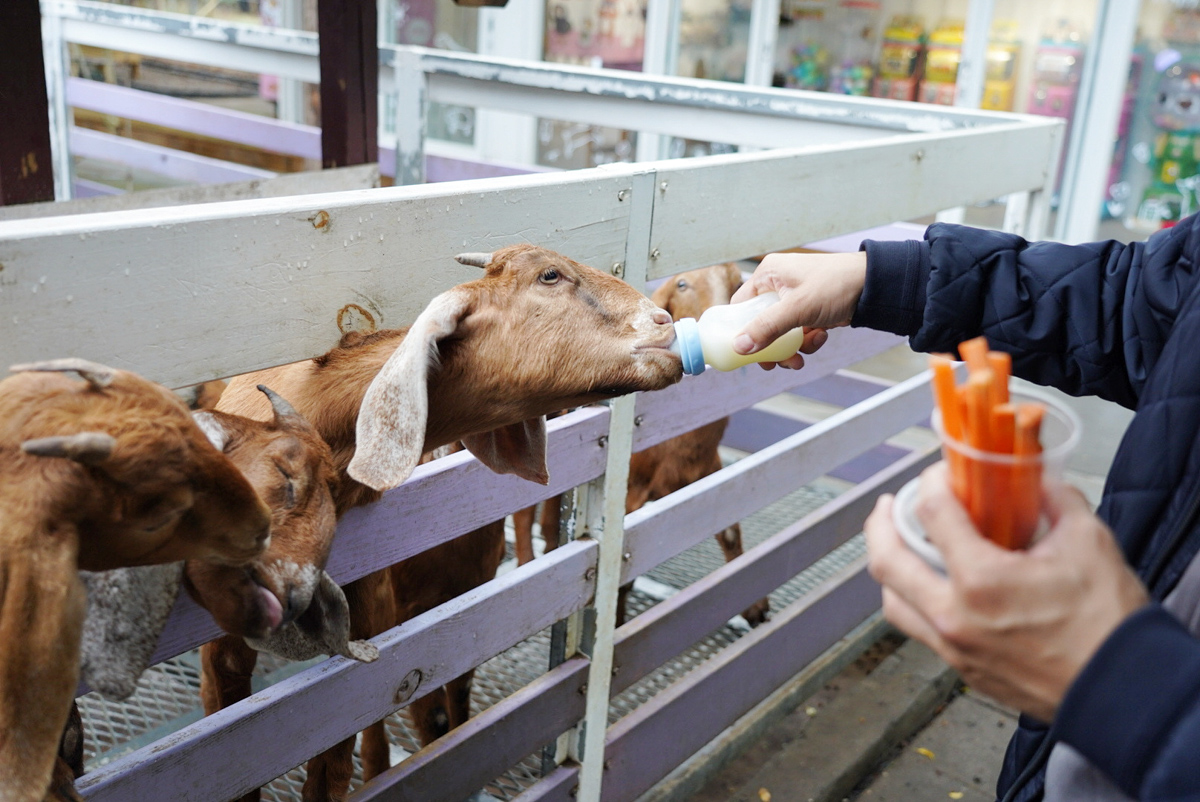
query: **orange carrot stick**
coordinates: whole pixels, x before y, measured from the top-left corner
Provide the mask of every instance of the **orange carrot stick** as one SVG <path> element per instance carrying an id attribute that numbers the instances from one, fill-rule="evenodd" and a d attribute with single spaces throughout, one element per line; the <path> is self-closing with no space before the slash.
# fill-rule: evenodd
<path id="1" fill-rule="evenodd" d="M 1042 465 L 1037 457 L 1042 451 L 1039 436 L 1045 412 L 1043 405 L 1033 403 L 1026 403 L 1018 406 L 1016 411 L 1013 453 L 1020 459 L 1013 472 L 1012 505 L 1013 522 L 1011 548 L 1021 549 L 1027 546 L 1036 532 L 1040 517 L 1042 474 Z"/>
<path id="2" fill-rule="evenodd" d="M 958 347 L 959 353 L 967 364 L 970 373 L 989 369 L 987 339 L 981 336 L 960 343 Z"/>
<path id="3" fill-rule="evenodd" d="M 946 435 L 956 440 L 963 440 L 962 413 L 958 403 L 953 366 L 949 360 L 933 356 L 930 360 L 930 367 L 933 372 L 932 384 L 935 401 L 941 413 L 942 425 Z"/>
<path id="4" fill-rule="evenodd" d="M 1016 406 L 1010 403 L 1003 403 L 992 407 L 991 434 L 993 450 L 999 453 L 1010 454 L 1014 453 L 1014 445 L 1016 422 Z"/>
<path id="5" fill-rule="evenodd" d="M 1006 548 L 1013 548 L 1013 519 L 1012 502 L 1015 471 L 1011 464 L 995 464 L 989 492 L 989 500 L 991 504 L 990 529 L 986 534 L 999 545 Z M 991 432 L 992 444 L 995 452 L 1003 454 L 1012 454 L 1015 431 L 1016 408 L 1013 404 L 1007 403 L 993 407 Z"/>
<path id="6" fill-rule="evenodd" d="M 994 405 L 1009 403 L 1009 381 L 1011 374 L 1012 359 L 1010 354 L 1006 352 L 990 351 L 987 355 L 989 366 L 996 376 L 993 401 Z"/>
<path id="7" fill-rule="evenodd" d="M 970 372 L 965 387 L 966 412 L 965 419 L 966 444 L 980 451 L 990 451 L 990 402 L 992 374 L 989 368 Z M 969 459 L 967 509 L 978 528 L 984 529 L 985 507 L 990 491 L 986 465 L 977 459 Z"/>

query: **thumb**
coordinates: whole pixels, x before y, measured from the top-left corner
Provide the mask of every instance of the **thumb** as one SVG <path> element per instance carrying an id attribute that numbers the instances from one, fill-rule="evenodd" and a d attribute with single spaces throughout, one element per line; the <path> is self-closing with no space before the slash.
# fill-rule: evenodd
<path id="1" fill-rule="evenodd" d="M 755 318 L 749 322 L 733 342 L 733 349 L 739 354 L 752 354 L 764 348 L 789 331 L 800 326 L 799 315 L 785 302 L 779 302 L 768 307 Z"/>

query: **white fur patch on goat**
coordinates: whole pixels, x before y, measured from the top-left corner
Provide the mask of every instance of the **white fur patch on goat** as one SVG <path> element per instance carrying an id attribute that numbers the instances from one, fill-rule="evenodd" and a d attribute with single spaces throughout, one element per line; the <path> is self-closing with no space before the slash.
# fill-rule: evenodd
<path id="1" fill-rule="evenodd" d="M 212 414 L 206 411 L 197 411 L 192 413 L 193 419 L 206 436 L 211 444 L 219 451 L 224 452 L 228 439 L 228 435 L 220 424 Z"/>
<path id="2" fill-rule="evenodd" d="M 385 490 L 398 486 L 408 477 L 419 462 L 423 450 L 428 412 L 428 378 L 431 368 L 436 365 L 438 341 L 453 333 L 469 308 L 470 298 L 464 291 L 451 290 L 434 298 L 413 324 L 404 340 L 373 379 L 364 396 L 359 412 L 356 428 L 356 452 L 347 469 L 352 478 L 376 490 Z"/>

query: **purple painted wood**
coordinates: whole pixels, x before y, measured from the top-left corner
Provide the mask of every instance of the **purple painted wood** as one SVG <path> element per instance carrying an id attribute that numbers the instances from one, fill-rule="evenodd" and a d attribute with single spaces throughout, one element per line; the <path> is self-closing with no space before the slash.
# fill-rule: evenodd
<path id="1" fill-rule="evenodd" d="M 622 581 L 629 581 L 678 553 L 825 473 L 829 468 L 856 457 L 927 414 L 933 404 L 925 373 L 830 417 L 626 516 L 625 544 L 630 556 L 623 564 Z"/>
<path id="2" fill-rule="evenodd" d="M 465 798 L 507 769 L 571 727 L 584 716 L 588 660 L 578 657 L 565 662 L 442 738 L 367 783 L 354 796 L 354 802 L 439 802 L 443 800 Z"/>
<path id="3" fill-rule="evenodd" d="M 374 663 L 357 663 L 337 656 L 82 777 L 77 784 L 84 798 L 96 802 L 125 802 L 132 799 L 171 799 L 180 802 L 235 798 L 297 766 L 310 757 L 582 607 L 592 595 L 598 544 L 591 540 L 571 543 L 373 639 L 381 654 Z M 319 711 L 319 725 L 315 726 L 314 711 Z"/>
<path id="4" fill-rule="evenodd" d="M 737 558 L 625 624 L 616 634 L 619 644 L 613 682 L 613 694 L 626 689 L 669 659 L 695 643 L 749 604 L 771 592 L 858 533 L 881 493 L 894 493 L 938 457 L 937 450 L 919 454 L 914 453 L 818 509 Z"/>
<path id="5" fill-rule="evenodd" d="M 933 451 L 923 455 L 914 455 L 845 494 L 620 628 L 615 635 L 613 694 L 621 692 L 720 625 L 751 602 L 772 591 L 859 531 L 878 494 L 897 490 L 938 455 Z M 578 691 L 586 679 L 587 661 L 579 657 L 555 669 L 369 783 L 355 801 L 465 798 L 527 755 L 558 736 L 583 716 L 585 697 Z"/>
<path id="6" fill-rule="evenodd" d="M 327 569 L 336 581 L 343 584 L 444 542 L 547 497 L 593 479 L 604 471 L 605 450 L 598 443 L 607 433 L 609 414 L 607 407 L 589 407 L 548 422 L 548 461 L 551 483 L 544 487 L 510 476 L 494 475 L 464 451 L 419 467 L 404 485 L 386 494 L 379 503 L 349 511 L 340 524 Z M 687 397 L 669 397 L 664 405 L 649 404 L 646 415 L 662 420 L 669 413 L 671 425 L 687 431 L 736 407 L 777 393 L 780 387 L 802 379 L 807 371 L 763 371 L 756 368 L 727 374 L 711 371 L 696 379 L 701 384 L 687 392 L 703 389 L 701 409 L 686 408 Z M 152 659 L 157 663 L 206 642 L 221 634 L 209 615 L 185 596 L 177 604 Z M 471 505 L 457 504 L 464 486 L 471 486 Z M 644 394 L 643 398 L 677 391 L 679 385 L 657 394 Z"/>
<path id="7" fill-rule="evenodd" d="M 512 802 L 575 802 L 578 785 L 579 767 L 575 764 L 564 764 L 549 774 L 540 781 L 516 797 Z"/>
<path id="8" fill-rule="evenodd" d="M 72 106 L 259 148 L 269 151 L 313 159 L 321 158 L 320 131 L 318 127 L 299 124 L 197 102 L 71 76 L 67 81 L 67 103 Z"/>
<path id="9" fill-rule="evenodd" d="M 609 731 L 606 741 L 605 772 L 601 797 L 606 802 L 634 800 L 846 634 L 880 607 L 879 589 L 867 572 L 865 556 L 748 634 L 713 657 L 702 669 L 693 671 L 617 722 Z"/>
<path id="10" fill-rule="evenodd" d="M 747 452 L 760 450 L 782 439 L 806 428 L 812 424 L 765 410 L 750 408 L 733 413 L 721 444 Z M 876 473 L 909 452 L 905 449 L 885 444 L 880 444 L 859 456 L 827 471 L 827 475 L 853 483 L 857 483 Z"/>
<path id="11" fill-rule="evenodd" d="M 210 158 L 87 129 L 73 127 L 70 131 L 70 148 L 73 155 L 113 161 L 192 183 L 208 184 L 250 180 L 276 176 L 274 172 Z"/>
<path id="12" fill-rule="evenodd" d="M 777 369 L 767 372 L 755 365 L 724 373 L 711 369 L 697 377 L 686 377 L 678 384 L 659 392 L 638 394 L 636 415 L 642 420 L 634 435 L 634 450 L 639 451 L 780 393 L 807 384 L 830 374 L 842 366 L 878 353 L 904 341 L 897 336 L 863 329 L 839 329 L 832 332 L 826 345 L 814 355 L 806 357 L 806 367 L 799 371 Z"/>
<path id="13" fill-rule="evenodd" d="M 840 370 L 821 379 L 798 388 L 792 392 L 803 397 L 844 408 L 856 404 L 894 384 L 870 377 Z"/>
<path id="14" fill-rule="evenodd" d="M 122 190 L 114 187 L 85 179 L 76 178 L 74 182 L 74 191 L 73 198 L 77 199 L 122 194 Z"/>
<path id="15" fill-rule="evenodd" d="M 546 172 L 557 172 L 557 168 L 551 168 L 538 165 L 519 165 L 494 162 L 478 162 L 426 154 L 426 182 L 431 183 L 451 181 Z"/>

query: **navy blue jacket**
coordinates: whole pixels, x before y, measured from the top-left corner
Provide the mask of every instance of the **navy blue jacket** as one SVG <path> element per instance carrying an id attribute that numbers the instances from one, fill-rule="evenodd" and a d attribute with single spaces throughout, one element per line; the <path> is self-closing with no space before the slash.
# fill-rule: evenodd
<path id="1" fill-rule="evenodd" d="M 1071 686 L 1050 729 L 1024 717 L 1008 749 L 997 795 L 1012 802 L 1040 800 L 1045 757 L 1054 738 L 1071 744 L 1128 794 L 1141 800 L 1200 799 L 1200 642 L 1159 605 L 1200 548 L 1200 215 L 1196 215 L 1139 243 L 1104 242 L 1073 246 L 1049 242 L 1030 243 L 1010 234 L 944 224 L 930 225 L 924 241 L 862 243 L 868 257 L 867 281 L 852 323 L 906 335 L 916 351 L 952 352 L 961 341 L 984 334 L 991 348 L 1012 353 L 1015 375 L 1077 395 L 1098 395 L 1136 411 L 1111 468 L 1099 510 L 1156 601 L 1132 616 L 1117 629 Z"/>

